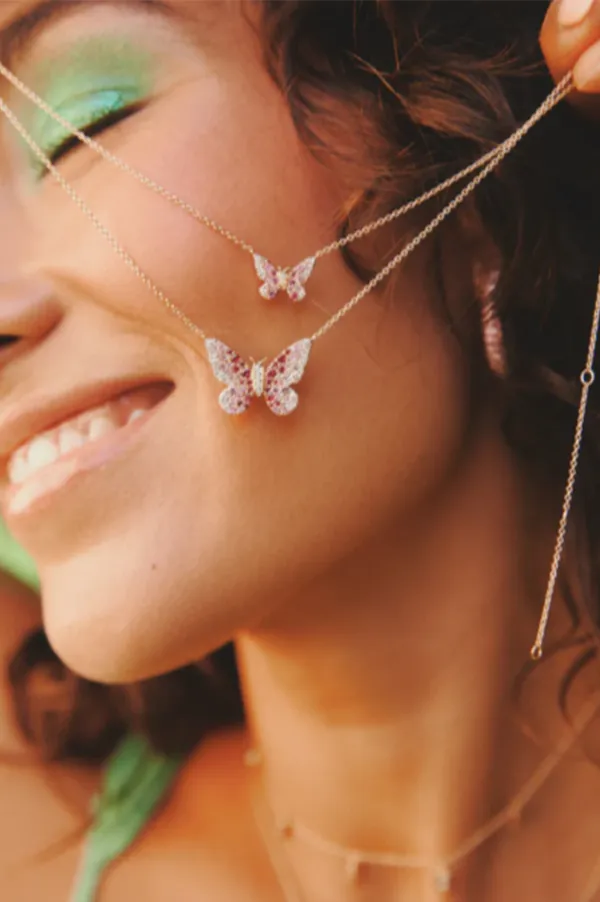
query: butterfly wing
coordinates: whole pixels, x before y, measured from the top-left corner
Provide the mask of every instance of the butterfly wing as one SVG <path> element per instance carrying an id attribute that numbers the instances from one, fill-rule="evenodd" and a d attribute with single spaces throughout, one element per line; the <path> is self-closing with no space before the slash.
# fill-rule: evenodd
<path id="1" fill-rule="evenodd" d="M 266 258 L 254 253 L 253 257 L 256 273 L 263 283 L 259 288 L 259 292 L 262 297 L 268 300 L 273 300 L 279 291 L 278 276 L 278 272 L 276 267 Z"/>
<path id="2" fill-rule="evenodd" d="M 300 381 L 304 373 L 309 357 L 312 343 L 310 339 L 302 339 L 281 352 L 267 367 L 265 373 L 264 395 L 267 404 L 273 413 L 280 416 L 288 415 L 296 409 L 299 400 L 297 392 L 291 387 Z"/>
<path id="3" fill-rule="evenodd" d="M 219 395 L 219 404 L 226 413 L 233 415 L 242 414 L 248 407 L 252 398 L 251 368 L 239 354 L 218 339 L 209 338 L 204 341 L 208 359 L 214 375 L 219 382 L 223 383 L 228 387 Z"/>
<path id="4" fill-rule="evenodd" d="M 289 297 L 295 302 L 303 300 L 306 295 L 306 291 L 304 286 L 313 271 L 316 261 L 315 257 L 311 257 L 304 260 L 290 271 L 287 282 L 287 292 Z"/>

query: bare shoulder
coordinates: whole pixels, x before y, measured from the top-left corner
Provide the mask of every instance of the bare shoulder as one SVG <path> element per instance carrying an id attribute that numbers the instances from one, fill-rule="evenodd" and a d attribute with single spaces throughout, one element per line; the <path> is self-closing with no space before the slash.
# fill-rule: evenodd
<path id="1" fill-rule="evenodd" d="M 219 731 L 206 739 L 184 766 L 177 782 L 168 808 L 165 812 L 165 821 L 185 832 L 193 832 L 196 837 L 204 835 L 210 842 L 214 842 L 223 825 L 230 832 L 235 823 L 240 824 L 240 810 L 247 794 L 247 776 L 243 761 L 246 742 L 244 731 L 237 729 Z"/>
<path id="2" fill-rule="evenodd" d="M 157 902 L 165 898 L 177 898 L 179 902 L 197 902 L 200 886 L 204 898 L 229 902 L 271 899 L 271 890 L 264 885 L 264 865 L 262 849 L 251 812 L 246 769 L 243 762 L 246 740 L 242 730 L 224 730 L 208 738 L 183 767 L 169 800 L 130 855 L 114 872 L 107 888 L 107 902 L 125 897 L 135 889 L 148 902 Z"/>

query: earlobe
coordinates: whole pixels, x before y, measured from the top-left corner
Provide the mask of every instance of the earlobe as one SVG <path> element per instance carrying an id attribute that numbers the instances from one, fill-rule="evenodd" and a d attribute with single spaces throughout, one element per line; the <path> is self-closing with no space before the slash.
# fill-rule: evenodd
<path id="1" fill-rule="evenodd" d="M 495 293 L 500 275 L 500 270 L 496 268 L 487 268 L 480 263 L 476 263 L 473 270 L 473 278 L 475 293 L 479 303 L 483 344 L 489 368 L 496 375 L 503 378 L 507 375 L 507 361 L 503 329 L 500 317 L 495 300 Z"/>

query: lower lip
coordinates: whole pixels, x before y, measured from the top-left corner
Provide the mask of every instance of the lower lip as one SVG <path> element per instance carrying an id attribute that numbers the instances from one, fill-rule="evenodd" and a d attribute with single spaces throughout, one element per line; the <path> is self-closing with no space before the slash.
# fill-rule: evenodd
<path id="1" fill-rule="evenodd" d="M 9 521 L 31 514 L 37 508 L 65 489 L 79 476 L 107 465 L 124 454 L 138 438 L 140 433 L 155 413 L 166 401 L 162 401 L 134 421 L 103 437 L 71 452 L 33 475 L 20 485 L 9 485 L 4 493 L 3 504 L 5 520 Z"/>

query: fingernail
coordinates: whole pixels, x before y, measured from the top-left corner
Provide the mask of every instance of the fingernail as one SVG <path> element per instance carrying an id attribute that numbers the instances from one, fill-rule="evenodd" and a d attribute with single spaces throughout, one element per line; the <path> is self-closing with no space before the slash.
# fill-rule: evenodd
<path id="1" fill-rule="evenodd" d="M 600 91 L 600 40 L 587 50 L 578 61 L 573 71 L 574 82 L 577 90 L 584 92 L 595 92 Z"/>
<path id="2" fill-rule="evenodd" d="M 561 26 L 566 27 L 571 27 L 579 24 L 585 19 L 593 4 L 594 0 L 560 0 L 558 12 L 558 21 Z"/>

